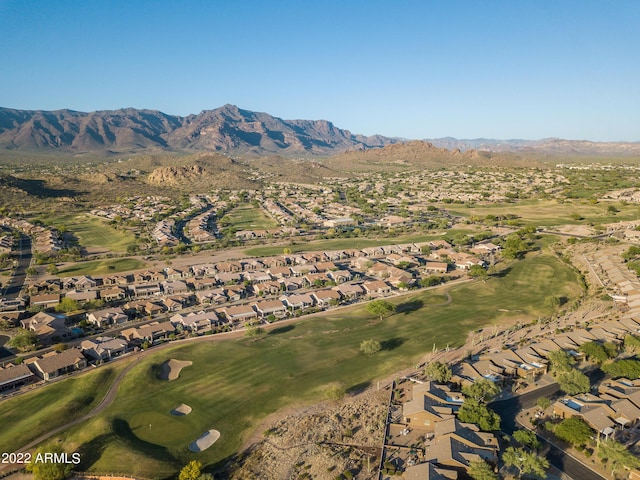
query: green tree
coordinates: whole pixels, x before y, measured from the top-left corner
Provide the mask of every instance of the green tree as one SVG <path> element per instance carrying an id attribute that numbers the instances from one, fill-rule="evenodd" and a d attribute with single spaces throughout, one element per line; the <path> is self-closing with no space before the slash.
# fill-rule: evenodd
<path id="1" fill-rule="evenodd" d="M 56 264 L 52 263 L 53 264 L 49 264 L 46 269 L 46 272 L 51 275 L 56 275 L 60 272 L 59 271 L 56 265 Z"/>
<path id="2" fill-rule="evenodd" d="M 361 352 L 367 355 L 372 355 L 376 353 L 382 349 L 381 343 L 378 341 L 373 339 L 369 339 L 361 342 L 360 347 Z"/>
<path id="3" fill-rule="evenodd" d="M 584 420 L 578 417 L 571 417 L 562 420 L 555 428 L 554 432 L 557 437 L 575 446 L 583 445 L 587 443 L 593 434 L 592 430 Z"/>
<path id="4" fill-rule="evenodd" d="M 461 422 L 468 423 L 473 423 L 479 426 L 480 429 L 484 431 L 494 431 L 500 429 L 500 416 L 485 405 L 478 402 L 472 399 L 467 399 L 460 408 L 458 414 L 458 418 Z"/>
<path id="5" fill-rule="evenodd" d="M 10 347 L 15 348 L 22 352 L 33 350 L 38 343 L 38 338 L 35 332 L 21 328 L 19 328 L 16 335 L 7 342 L 7 345 Z"/>
<path id="6" fill-rule="evenodd" d="M 582 393 L 587 393 L 590 389 L 590 381 L 587 376 L 578 370 L 572 369 L 573 370 L 559 374 L 556 379 L 561 389 L 566 393 L 570 395 L 574 395 Z"/>
<path id="7" fill-rule="evenodd" d="M 482 279 L 487 277 L 489 275 L 488 274 L 487 270 L 480 265 L 472 265 L 468 271 L 468 275 L 473 278 L 478 278 Z"/>
<path id="8" fill-rule="evenodd" d="M 556 350 L 558 351 L 553 351 L 548 354 L 548 359 L 550 364 L 550 368 L 552 375 L 557 376 L 558 374 L 570 371 L 575 360 L 568 353 L 563 350 Z"/>
<path id="9" fill-rule="evenodd" d="M 377 315 L 381 321 L 384 316 L 389 314 L 395 311 L 395 306 L 389 302 L 384 300 L 375 300 L 366 304 L 366 310 L 373 315 Z"/>
<path id="10" fill-rule="evenodd" d="M 465 385 L 462 389 L 462 393 L 468 398 L 485 404 L 500 393 L 500 388 L 493 382 L 487 379 L 482 378 L 469 385 Z"/>
<path id="11" fill-rule="evenodd" d="M 488 463 L 484 459 L 479 459 L 470 462 L 467 471 L 468 475 L 475 480 L 498 480 L 498 474 L 494 472 L 494 468 Z"/>
<path id="12" fill-rule="evenodd" d="M 503 458 L 504 464 L 508 467 L 515 467 L 518 471 L 518 477 L 528 474 L 532 474 L 544 478 L 546 475 L 546 471 L 549 467 L 549 463 L 545 458 L 538 455 L 534 452 L 529 452 L 521 448 L 508 447 L 503 454 Z"/>
<path id="13" fill-rule="evenodd" d="M 606 364 L 601 367 L 601 370 L 615 378 L 624 377 L 633 380 L 640 378 L 640 360 L 631 358 L 629 359 L 623 359 L 610 363 Z"/>
<path id="14" fill-rule="evenodd" d="M 539 449 L 541 445 L 539 440 L 534 432 L 527 430 L 522 429 L 516 430 L 513 434 L 513 438 L 520 444 L 531 448 L 535 450 Z"/>
<path id="15" fill-rule="evenodd" d="M 578 349 L 585 354 L 587 358 L 599 364 L 605 362 L 609 357 L 604 347 L 598 342 L 593 341 L 582 344 Z"/>
<path id="16" fill-rule="evenodd" d="M 603 464 L 606 464 L 612 471 L 612 475 L 615 475 L 615 471 L 621 468 L 635 469 L 640 468 L 640 459 L 631 452 L 621 443 L 613 439 L 607 439 L 599 442 L 597 453 Z"/>
<path id="17" fill-rule="evenodd" d="M 198 480 L 201 474 L 202 463 L 196 460 L 192 460 L 184 467 L 183 467 L 178 476 L 178 480 Z"/>
<path id="18" fill-rule="evenodd" d="M 439 276 L 433 275 L 420 279 L 419 283 L 421 287 L 427 287 L 439 285 L 443 280 L 443 278 Z"/>
<path id="19" fill-rule="evenodd" d="M 628 352 L 634 353 L 640 351 L 640 337 L 632 335 L 633 334 L 627 334 L 624 340 L 624 344 L 625 350 L 630 351 Z"/>
<path id="20" fill-rule="evenodd" d="M 59 304 L 54 307 L 56 312 L 64 312 L 66 313 L 78 310 L 79 308 L 78 302 L 76 300 L 66 297 L 61 299 Z"/>
<path id="21" fill-rule="evenodd" d="M 503 244 L 502 254 L 504 258 L 511 259 L 519 258 L 525 253 L 529 250 L 529 246 L 527 242 L 519 235 L 516 232 L 507 236 Z"/>
<path id="22" fill-rule="evenodd" d="M 450 367 L 446 364 L 438 361 L 434 361 L 427 366 L 424 371 L 425 375 L 439 383 L 443 384 L 449 382 L 452 376 L 452 372 Z"/>
<path id="23" fill-rule="evenodd" d="M 542 410 L 546 410 L 551 404 L 551 400 L 549 398 L 545 397 L 541 397 L 536 401 L 536 405 Z"/>
<path id="24" fill-rule="evenodd" d="M 39 462 L 34 460 L 39 456 L 47 453 L 60 454 L 66 453 L 60 445 L 53 445 L 48 447 L 41 447 L 37 449 L 33 456 L 31 463 L 27 464 L 26 470 L 34 475 L 34 480 L 62 480 L 69 477 L 71 475 L 73 464 L 61 463 L 46 461 Z"/>

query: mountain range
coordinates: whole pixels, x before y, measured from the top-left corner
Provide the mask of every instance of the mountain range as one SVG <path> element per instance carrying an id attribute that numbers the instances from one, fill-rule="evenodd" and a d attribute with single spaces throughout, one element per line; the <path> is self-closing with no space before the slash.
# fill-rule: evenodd
<path id="1" fill-rule="evenodd" d="M 640 155 L 640 142 L 594 142 L 586 140 L 569 140 L 557 138 L 548 138 L 537 140 L 527 140 L 517 139 L 501 140 L 481 138 L 477 139 L 458 139 L 451 137 L 445 137 L 425 140 L 437 147 L 451 150 L 458 149 L 463 151 L 474 150 L 482 152 L 511 153 L 526 155 L 531 154 L 543 154 L 553 156 L 563 155 L 572 156 L 592 156 L 596 155 L 611 156 L 635 156 Z"/>
<path id="2" fill-rule="evenodd" d="M 265 113 L 249 111 L 230 104 L 184 117 L 165 114 L 159 111 L 128 108 L 85 113 L 66 109 L 53 111 L 8 109 L 0 107 L 0 151 L 59 153 L 75 155 L 92 154 L 106 155 L 144 151 L 195 152 L 199 151 L 253 154 L 259 156 L 274 154 L 297 157 L 312 156 L 330 156 L 350 151 L 362 151 L 405 142 L 409 140 L 378 135 L 370 136 L 359 135 L 336 127 L 327 120 L 285 120 Z M 434 146 L 450 150 L 510 153 L 579 156 L 600 155 L 640 156 L 640 142 L 595 142 L 553 138 L 538 140 L 505 140 L 481 139 L 463 140 L 447 137 L 425 140 Z"/>
<path id="3" fill-rule="evenodd" d="M 125 109 L 85 113 L 69 110 L 47 111 L 31 111 L 0 108 L 0 148 L 11 150 L 42 151 L 54 151 L 79 154 L 92 152 L 115 153 L 143 150 L 159 150 L 176 151 L 191 150 L 262 154 L 327 155 L 347 150 L 372 148 L 394 143 L 399 139 L 376 136 L 355 135 L 348 131 L 335 127 L 331 122 L 323 120 L 285 120 L 263 113 L 244 110 L 232 105 L 225 105 L 219 108 L 184 117 L 170 115 L 152 110 Z"/>

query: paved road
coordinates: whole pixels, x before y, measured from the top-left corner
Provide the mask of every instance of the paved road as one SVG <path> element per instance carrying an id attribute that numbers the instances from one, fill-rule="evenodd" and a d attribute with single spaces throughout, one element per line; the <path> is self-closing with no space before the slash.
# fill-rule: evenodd
<path id="1" fill-rule="evenodd" d="M 490 407 L 501 416 L 502 431 L 511 435 L 516 428 L 524 427 L 518 423 L 516 419 L 517 413 L 521 410 L 533 407 L 538 399 L 544 397 L 551 398 L 561 393 L 557 382 L 513 398 L 492 403 Z M 541 437 L 539 437 L 548 447 L 545 454 L 545 458 L 555 467 L 570 477 L 575 480 L 601 480 L 607 478 L 592 470 Z"/>
<path id="2" fill-rule="evenodd" d="M 32 258 L 31 240 L 29 236 L 21 234 L 19 245 L 20 253 L 17 266 L 11 278 L 3 296 L 9 299 L 13 299 L 17 298 L 25 283 L 27 275 L 25 271 L 29 268 Z"/>

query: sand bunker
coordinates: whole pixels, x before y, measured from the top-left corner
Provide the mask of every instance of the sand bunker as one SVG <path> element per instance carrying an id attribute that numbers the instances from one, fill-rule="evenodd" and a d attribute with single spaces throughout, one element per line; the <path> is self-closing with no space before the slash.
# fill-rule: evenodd
<path id="1" fill-rule="evenodd" d="M 163 362 L 160 368 L 160 372 L 159 377 L 163 380 L 174 380 L 178 378 L 180 373 L 183 368 L 192 365 L 192 361 L 183 361 L 172 359 Z"/>
<path id="2" fill-rule="evenodd" d="M 183 416 L 188 415 L 192 412 L 192 408 L 188 405 L 184 404 L 180 404 L 179 406 L 170 411 L 170 414 L 176 416 Z"/>
<path id="3" fill-rule="evenodd" d="M 189 447 L 190 450 L 197 453 L 205 450 L 214 444 L 220 437 L 220 432 L 216 430 L 212 429 L 204 433 L 195 441 L 190 444 Z"/>

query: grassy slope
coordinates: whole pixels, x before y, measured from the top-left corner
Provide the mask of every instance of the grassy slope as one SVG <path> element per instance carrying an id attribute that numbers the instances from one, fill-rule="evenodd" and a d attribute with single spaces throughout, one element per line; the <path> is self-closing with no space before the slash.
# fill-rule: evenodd
<path id="1" fill-rule="evenodd" d="M 347 388 L 368 383 L 413 364 L 435 344 L 440 347 L 461 344 L 469 330 L 504 319 L 532 319 L 549 312 L 542 299 L 552 294 L 572 297 L 580 291 L 574 271 L 551 255 L 532 254 L 527 260 L 514 263 L 503 275 L 481 282 L 453 287 L 450 291 L 453 301 L 445 306 L 442 291 L 426 291 L 395 299 L 400 311 L 380 322 L 358 306 L 314 318 L 257 339 L 245 339 L 218 343 L 179 346 L 147 358 L 130 372 L 122 385 L 115 403 L 105 413 L 59 437 L 70 449 L 84 451 L 85 468 L 97 471 L 128 472 L 150 477 L 174 474 L 187 460 L 196 458 L 207 464 L 215 463 L 237 452 L 245 438 L 263 417 L 287 405 L 324 399 L 326 390 L 338 382 Z M 193 361 L 193 366 L 185 368 L 178 380 L 171 382 L 156 380 L 153 369 L 168 357 Z M 217 428 L 223 435 L 210 450 L 197 455 L 188 452 L 187 445 L 208 428 Z M 372 357 L 363 356 L 358 349 L 360 341 L 371 338 L 385 342 L 385 349 Z M 183 402 L 194 407 L 191 415 L 177 419 L 169 417 L 168 410 Z M 4 432 L 0 432 L 0 445 L 11 443 Z M 0 415 L 4 414 L 5 405 L 0 403 Z"/>
<path id="2" fill-rule="evenodd" d="M 71 233 L 78 238 L 79 243 L 85 247 L 102 247 L 114 252 L 124 252 L 128 246 L 135 243 L 135 238 L 133 234 L 124 230 L 117 230 L 108 225 L 105 221 L 87 214 L 70 214 L 39 219 L 45 223 L 57 227 L 64 226 Z"/>
<path id="3" fill-rule="evenodd" d="M 576 200 L 569 200 L 562 203 L 555 200 L 527 200 L 513 204 L 501 204 L 454 208 L 450 213 L 457 215 L 483 217 L 487 215 L 503 215 L 512 213 L 520 216 L 525 224 L 530 225 L 552 226 L 568 224 L 573 225 L 594 223 L 599 224 L 610 223 L 637 219 L 640 214 L 640 209 L 635 205 L 623 205 L 618 202 L 603 202 L 593 205 L 586 201 Z M 607 213 L 608 205 L 613 205 L 620 211 L 614 215 Z M 576 221 L 571 214 L 578 214 L 584 218 Z"/>
<path id="4" fill-rule="evenodd" d="M 258 230 L 278 228 L 278 224 L 264 213 L 260 208 L 257 208 L 250 204 L 242 204 L 228 213 L 227 215 L 231 223 L 230 227 L 234 227 L 240 230 Z"/>
<path id="5" fill-rule="evenodd" d="M 126 272 L 144 268 L 147 264 L 135 258 L 121 258 L 117 259 L 109 259 L 74 263 L 67 267 L 62 268 L 59 273 L 59 276 L 63 277 L 83 275 L 94 275 L 111 274 L 126 271 Z"/>
<path id="6" fill-rule="evenodd" d="M 14 451 L 45 432 L 64 424 L 87 413 L 102 400 L 109 386 L 115 378 L 117 372 L 126 366 L 124 361 L 112 366 L 102 368 L 92 373 L 64 380 L 29 393 L 5 400 L 0 403 L 0 451 L 9 452 Z"/>

